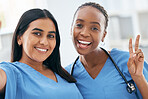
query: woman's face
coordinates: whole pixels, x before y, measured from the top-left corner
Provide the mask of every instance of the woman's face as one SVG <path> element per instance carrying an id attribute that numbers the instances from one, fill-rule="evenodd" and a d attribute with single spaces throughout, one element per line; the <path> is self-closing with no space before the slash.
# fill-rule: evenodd
<path id="1" fill-rule="evenodd" d="M 95 51 L 95 50 L 99 44 L 101 40 L 103 41 L 106 34 L 105 27 L 105 18 L 103 14 L 97 9 L 89 6 L 85 6 L 87 7 L 83 7 L 79 9 L 75 16 L 72 29 L 73 42 L 75 47 L 77 51 L 80 55 L 85 55 L 90 53 L 94 51 Z"/>
<path id="2" fill-rule="evenodd" d="M 55 26 L 52 20 L 47 18 L 43 19 L 38 19 L 30 23 L 28 28 L 25 32 L 21 37 L 18 37 L 18 42 L 19 46 L 21 43 L 22 47 L 22 56 L 20 61 L 33 62 L 42 62 L 48 58 L 50 56 L 54 49 L 56 44 L 56 33 L 55 35 L 56 31 Z"/>

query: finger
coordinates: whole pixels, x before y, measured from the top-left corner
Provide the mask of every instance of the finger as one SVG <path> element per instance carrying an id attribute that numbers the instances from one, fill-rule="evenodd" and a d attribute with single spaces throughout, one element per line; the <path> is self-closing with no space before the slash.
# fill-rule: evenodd
<path id="1" fill-rule="evenodd" d="M 131 58 L 131 54 L 127 63 L 127 66 L 130 67 L 131 67 L 131 65 L 133 61 L 132 56 Z"/>
<path id="2" fill-rule="evenodd" d="M 134 72 L 135 74 L 135 70 L 134 63 L 135 57 L 133 57 L 133 54 L 131 54 L 127 63 L 128 68 L 129 72 L 133 74 Z"/>
<path id="3" fill-rule="evenodd" d="M 129 43 L 129 52 L 130 54 L 133 53 L 132 40 L 132 38 L 130 38 Z"/>
<path id="4" fill-rule="evenodd" d="M 134 53 L 138 55 L 139 53 L 140 55 L 140 57 L 144 57 L 144 55 L 141 49 L 139 49 Z"/>
<path id="5" fill-rule="evenodd" d="M 136 52 L 139 48 L 139 43 L 140 35 L 137 35 L 135 43 L 135 50 Z"/>
<path id="6" fill-rule="evenodd" d="M 133 53 L 131 54 L 130 55 L 128 62 L 129 65 L 132 65 L 136 57 L 136 54 Z"/>
<path id="7" fill-rule="evenodd" d="M 144 61 L 144 55 L 141 49 L 139 49 L 135 52 L 136 56 L 136 62 L 140 62 Z"/>
<path id="8" fill-rule="evenodd" d="M 138 53 L 137 57 L 138 55 L 138 61 L 142 62 L 143 60 L 144 62 L 144 55 L 141 51 L 140 53 Z"/>
<path id="9" fill-rule="evenodd" d="M 143 53 L 141 49 L 137 49 L 139 50 L 135 51 L 135 54 L 142 53 Z"/>
<path id="10" fill-rule="evenodd" d="M 143 53 L 139 53 L 138 56 L 138 58 L 144 58 L 144 54 Z"/>

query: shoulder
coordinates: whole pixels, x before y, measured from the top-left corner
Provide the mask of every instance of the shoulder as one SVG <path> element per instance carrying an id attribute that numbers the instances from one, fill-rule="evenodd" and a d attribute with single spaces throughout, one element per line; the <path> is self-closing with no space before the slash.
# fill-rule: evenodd
<path id="1" fill-rule="evenodd" d="M 129 52 L 127 51 L 122 50 L 117 48 L 113 48 L 110 52 L 110 53 L 120 55 L 118 54 L 122 55 L 120 54 L 125 55 L 129 55 Z"/>
<path id="2" fill-rule="evenodd" d="M 131 77 L 130 76 L 130 75 L 128 71 L 127 64 L 129 57 L 129 52 L 125 51 L 115 48 L 112 49 L 110 54 L 112 58 L 116 64 L 125 76 Z"/>
<path id="3" fill-rule="evenodd" d="M 10 74 L 11 75 L 12 74 L 16 74 L 17 75 L 18 74 L 18 70 L 16 65 L 15 62 L 10 63 L 12 62 L 1 62 L 0 65 L 0 69 L 2 69 L 7 75 Z"/>
<path id="4" fill-rule="evenodd" d="M 1 62 L 0 64 L 0 68 L 13 68 L 17 67 L 17 63 L 16 65 L 17 62 Z"/>
<path id="5" fill-rule="evenodd" d="M 128 51 L 124 51 L 116 48 L 113 48 L 110 53 L 110 54 L 113 58 L 114 59 L 118 62 L 122 61 L 127 62 L 129 57 L 129 52 Z"/>
<path id="6" fill-rule="evenodd" d="M 12 63 L 13 64 L 14 63 L 8 62 L 1 62 L 0 64 L 0 68 L 1 68 L 5 69 L 3 68 L 12 69 L 13 67 Z"/>

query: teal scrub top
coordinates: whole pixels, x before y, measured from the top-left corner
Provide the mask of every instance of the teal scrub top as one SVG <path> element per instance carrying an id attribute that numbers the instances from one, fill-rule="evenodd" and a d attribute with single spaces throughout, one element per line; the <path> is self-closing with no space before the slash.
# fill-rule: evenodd
<path id="1" fill-rule="evenodd" d="M 5 93 L 5 99 L 83 99 L 82 96 L 76 86 L 75 83 L 69 83 L 58 75 L 58 74 L 55 73 L 56 77 L 58 82 L 48 78 L 37 71 L 31 67 L 23 63 L 17 62 L 12 63 L 8 62 L 3 62 L 0 64 L 0 68 L 4 70 L 6 74 L 7 78 L 6 88 Z"/>
<path id="2" fill-rule="evenodd" d="M 81 93 L 84 98 L 85 99 L 137 99 L 135 93 L 128 93 L 128 92 L 126 88 L 127 86 L 125 82 L 116 69 L 110 58 L 108 58 L 104 66 L 96 78 L 94 79 L 90 76 L 78 58 L 78 60 L 75 65 L 74 68 L 73 75 L 72 75 L 77 81 L 77 83 L 76 84 Z M 116 63 L 119 68 L 128 81 L 132 80 L 132 79 L 128 71 L 127 64 L 127 62 L 129 58 L 129 53 L 116 49 L 112 49 L 110 53 L 113 59 Z M 148 64 L 146 63 L 144 63 L 144 68 L 143 72 L 146 79 L 148 82 Z M 65 68 L 70 74 L 72 67 L 73 63 Z M 138 89 L 137 88 L 137 93 L 140 99 L 142 99 L 142 97 Z"/>

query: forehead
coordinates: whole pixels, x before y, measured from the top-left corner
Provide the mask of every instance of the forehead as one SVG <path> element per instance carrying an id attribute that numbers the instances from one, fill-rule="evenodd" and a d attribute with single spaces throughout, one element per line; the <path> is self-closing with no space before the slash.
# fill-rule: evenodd
<path id="1" fill-rule="evenodd" d="M 105 16 L 101 13 L 103 12 L 101 12 L 96 8 L 89 6 L 85 6 L 81 8 L 77 11 L 77 12 L 75 16 L 76 21 L 77 19 L 81 19 L 86 20 L 92 22 L 90 21 L 95 22 L 105 22 Z"/>
<path id="2" fill-rule="evenodd" d="M 48 18 L 40 18 L 42 19 L 38 19 L 34 21 L 33 21 L 29 24 L 29 28 L 33 28 L 37 27 L 45 29 L 46 28 L 51 29 L 55 29 L 55 26 L 52 20 Z"/>

